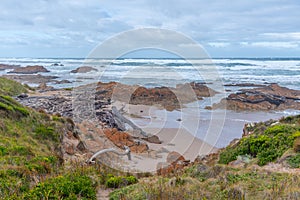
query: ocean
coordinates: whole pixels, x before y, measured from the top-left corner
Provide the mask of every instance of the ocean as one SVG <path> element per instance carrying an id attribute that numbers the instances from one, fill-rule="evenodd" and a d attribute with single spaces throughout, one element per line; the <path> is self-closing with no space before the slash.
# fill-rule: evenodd
<path id="1" fill-rule="evenodd" d="M 179 83 L 188 82 L 205 82 L 209 86 L 216 81 L 221 81 L 223 85 L 250 83 L 255 84 L 277 83 L 281 86 L 287 87 L 293 89 L 300 90 L 300 58 L 217 58 L 209 60 L 193 59 L 189 60 L 164 58 L 166 59 L 150 59 L 122 58 L 114 60 L 106 59 L 61 58 L 0 58 L 0 63 L 25 66 L 30 65 L 42 65 L 51 72 L 40 74 L 45 75 L 58 76 L 57 80 L 68 80 L 73 83 L 60 84 L 50 83 L 48 84 L 57 88 L 64 88 L 82 85 L 98 81 L 105 82 L 116 81 L 131 85 L 138 84 L 146 87 L 169 86 L 174 86 Z M 188 104 L 187 107 L 179 111 L 170 112 L 161 110 L 155 111 L 153 119 L 146 117 L 144 119 L 132 118 L 134 122 L 142 127 L 149 128 L 153 127 L 170 128 L 178 128 L 184 124 L 184 128 L 188 130 L 197 137 L 217 147 L 225 147 L 232 139 L 241 137 L 244 124 L 247 123 L 263 121 L 271 119 L 278 119 L 283 116 L 296 114 L 300 114 L 300 112 L 295 110 L 260 112 L 254 112 L 212 111 L 204 109 L 205 105 L 209 105 L 213 102 L 210 98 L 206 98 L 196 103 Z M 86 73 L 71 73 L 69 72 L 81 66 L 91 66 L 98 70 L 97 72 L 93 71 Z M 216 141 L 207 139 L 207 134 L 209 129 L 213 130 L 211 134 L 216 134 L 218 137 Z M 213 127 L 219 120 L 222 125 L 222 130 L 218 130 L 214 131 Z M 225 88 L 232 93 L 240 88 L 229 86 Z M 183 118 L 185 115 L 186 123 L 176 121 L 176 119 Z M 6 74 L 11 70 L 2 70 L 0 75 Z M 212 118 L 216 118 L 216 121 L 212 124 Z M 218 98 L 213 101 L 218 102 Z M 199 109 L 199 113 L 194 112 Z"/>
<path id="2" fill-rule="evenodd" d="M 50 75 L 57 76 L 59 81 L 66 79 L 74 82 L 70 84 L 61 84 L 59 85 L 51 84 L 55 87 L 70 87 L 74 84 L 85 84 L 90 82 L 99 81 L 106 82 L 113 81 L 117 81 L 129 84 L 137 84 L 149 87 L 168 85 L 181 82 L 213 82 L 214 78 L 203 80 L 201 74 L 212 70 L 217 73 L 214 77 L 219 76 L 224 84 L 252 83 L 256 84 L 271 83 L 275 82 L 282 86 L 294 89 L 300 89 L 300 58 L 222 58 L 207 60 L 193 59 L 189 60 L 164 58 L 166 59 L 138 59 L 128 58 L 112 60 L 106 59 L 63 58 L 0 58 L 0 63 L 7 64 L 14 64 L 23 66 L 32 65 L 42 65 L 50 71 L 49 73 L 42 73 L 42 75 Z M 98 68 L 98 73 L 92 72 L 85 74 L 74 74 L 69 72 L 83 65 Z M 4 71 L 0 71 L 0 75 L 6 74 L 9 70 Z M 55 63 L 64 65 L 62 66 L 54 66 Z"/>

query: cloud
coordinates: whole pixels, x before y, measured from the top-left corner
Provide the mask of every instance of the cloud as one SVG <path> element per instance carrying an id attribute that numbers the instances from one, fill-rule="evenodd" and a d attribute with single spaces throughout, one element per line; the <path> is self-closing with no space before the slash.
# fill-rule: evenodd
<path id="1" fill-rule="evenodd" d="M 231 44 L 230 43 L 226 42 L 209 42 L 208 45 L 212 47 L 221 48 L 227 47 Z"/>
<path id="2" fill-rule="evenodd" d="M 64 55 L 69 48 L 71 56 L 76 48 L 76 55 L 83 57 L 95 46 L 116 34 L 135 28 L 148 27 L 169 29 L 180 32 L 188 36 L 207 47 L 213 56 L 215 52 L 227 54 L 229 49 L 233 47 L 237 50 L 231 52 L 233 57 L 239 53 L 240 48 L 250 47 L 249 56 L 256 52 L 254 48 L 268 47 L 269 49 L 288 48 L 296 49 L 300 46 L 297 42 L 300 38 L 300 2 L 296 0 L 263 0 L 243 1 L 233 0 L 229 3 L 225 0 L 214 1 L 194 0 L 168 0 L 164 1 L 154 0 L 111 1 L 91 0 L 52 0 L 28 0 L 24 1 L 14 0 L 1 0 L 0 9 L 0 42 L 0 53 L 8 54 L 7 45 L 11 45 L 10 56 L 22 56 L 19 50 L 21 45 L 30 52 L 31 46 L 26 44 L 33 44 L 40 49 L 44 48 L 46 42 L 49 49 L 53 48 L 53 55 L 37 55 L 35 50 L 31 56 L 56 56 L 63 52 L 58 48 L 63 48 Z"/>
<path id="3" fill-rule="evenodd" d="M 242 45 L 247 46 L 255 47 L 272 48 L 277 48 L 275 49 L 282 48 L 297 48 L 299 47 L 299 43 L 297 42 L 270 42 L 264 41 L 266 42 L 251 42 L 253 43 L 245 42 L 241 42 Z"/>
<path id="4" fill-rule="evenodd" d="M 268 37 L 268 38 L 279 39 L 295 40 L 300 40 L 300 32 L 285 32 L 283 33 L 264 33 L 261 35 Z"/>

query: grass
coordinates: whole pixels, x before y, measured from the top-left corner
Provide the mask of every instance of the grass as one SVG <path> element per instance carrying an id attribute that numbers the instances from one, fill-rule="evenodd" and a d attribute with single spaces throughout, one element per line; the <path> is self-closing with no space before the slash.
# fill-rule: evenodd
<path id="1" fill-rule="evenodd" d="M 242 169 L 231 168 L 225 165 L 217 165 L 219 169 L 217 175 L 215 167 L 208 167 L 205 179 L 197 173 L 194 172 L 200 165 L 194 165 L 194 166 L 187 168 L 182 172 L 178 174 L 174 177 L 174 175 L 167 177 L 153 177 L 140 180 L 138 184 L 115 190 L 110 195 L 110 199 L 114 200 L 119 199 L 129 200 L 130 199 L 214 199 L 218 200 L 223 199 L 287 199 L 299 199 L 300 197 L 299 189 L 300 183 L 300 179 L 299 175 L 280 173 L 272 173 L 262 170 L 258 170 L 250 167 Z M 178 184 L 170 184 L 175 180 L 177 179 Z"/>
<path id="2" fill-rule="evenodd" d="M 5 95 L 11 96 L 15 96 L 21 94 L 21 93 L 25 93 L 29 90 L 28 89 L 32 90 L 29 86 L 23 85 L 22 84 L 12 80 L 7 79 L 3 77 L 0 77 L 0 94 Z"/>

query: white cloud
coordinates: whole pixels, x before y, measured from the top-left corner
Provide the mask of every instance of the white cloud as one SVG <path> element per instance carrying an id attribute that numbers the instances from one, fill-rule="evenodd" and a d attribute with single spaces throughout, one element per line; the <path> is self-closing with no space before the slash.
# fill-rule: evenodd
<path id="1" fill-rule="evenodd" d="M 226 42 L 209 42 L 208 45 L 212 47 L 220 48 L 224 48 L 230 46 L 230 43 Z"/>
<path id="2" fill-rule="evenodd" d="M 300 32 L 287 32 L 283 33 L 263 33 L 262 35 L 270 38 L 279 39 L 297 40 L 300 40 Z"/>
<path id="3" fill-rule="evenodd" d="M 275 49 L 282 48 L 297 48 L 299 47 L 299 43 L 297 42 L 273 42 L 266 41 L 262 42 L 241 42 L 242 45 L 247 46 L 255 47 L 272 48 L 277 48 Z"/>

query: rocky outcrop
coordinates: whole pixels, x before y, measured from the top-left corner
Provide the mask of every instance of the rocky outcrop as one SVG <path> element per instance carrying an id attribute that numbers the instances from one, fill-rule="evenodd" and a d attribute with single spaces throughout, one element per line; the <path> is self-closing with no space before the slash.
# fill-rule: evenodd
<path id="1" fill-rule="evenodd" d="M 8 73 L 26 74 L 35 74 L 41 72 L 50 72 L 47 69 L 42 66 L 38 65 L 33 65 L 35 66 L 29 66 L 16 68 L 12 71 Z"/>
<path id="2" fill-rule="evenodd" d="M 20 67 L 20 65 L 14 65 L 4 64 L 0 64 L 0 72 L 2 70 L 11 69 L 15 69 Z"/>
<path id="3" fill-rule="evenodd" d="M 38 74 L 33 74 L 35 75 L 29 74 L 25 74 L 27 75 L 2 75 L 6 78 L 17 81 L 17 82 L 26 83 L 32 83 L 37 84 L 46 83 L 54 81 L 54 79 L 59 78 L 55 76 L 45 76 Z"/>
<path id="4" fill-rule="evenodd" d="M 148 148 L 149 149 L 147 144 L 146 143 L 134 138 L 129 134 L 126 132 L 119 131 L 115 128 L 113 129 L 104 129 L 104 133 L 108 139 L 112 141 L 116 146 L 123 149 L 125 147 L 123 146 L 128 146 L 132 152 L 138 153 L 142 153 L 147 152 Z"/>
<path id="5" fill-rule="evenodd" d="M 173 151 L 169 153 L 166 159 L 166 162 L 159 162 L 157 165 L 157 175 L 161 175 L 164 176 L 179 170 L 183 169 L 183 167 L 187 166 L 190 162 L 189 160 L 185 160 L 185 158 L 180 154 L 177 152 Z"/>
<path id="6" fill-rule="evenodd" d="M 93 71 L 98 71 L 98 70 L 92 67 L 88 66 L 81 66 L 83 67 L 79 67 L 76 69 L 71 71 L 71 73 L 85 73 Z"/>
<path id="7" fill-rule="evenodd" d="M 270 85 L 262 87 L 251 89 L 243 89 L 236 93 L 229 95 L 226 99 L 222 99 L 221 102 L 212 106 L 213 109 L 221 108 L 225 108 L 227 109 L 240 111 L 241 110 L 278 110 L 295 109 L 300 110 L 300 91 L 296 90 L 289 89 L 285 87 L 282 87 L 276 84 L 270 84 Z"/>
<path id="8" fill-rule="evenodd" d="M 161 106 L 167 110 L 171 111 L 175 109 L 179 109 L 183 107 L 183 104 L 188 103 L 202 99 L 204 97 L 214 96 L 217 92 L 200 83 L 194 83 L 178 84 L 175 88 L 171 87 L 163 87 L 147 88 L 139 86 L 131 86 L 118 83 L 114 82 L 107 83 L 103 83 L 99 82 L 97 85 L 96 94 L 97 99 L 111 99 L 120 101 L 136 105 L 156 105 Z"/>

